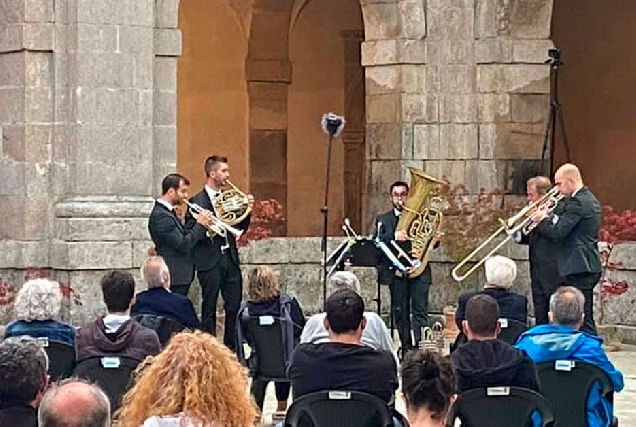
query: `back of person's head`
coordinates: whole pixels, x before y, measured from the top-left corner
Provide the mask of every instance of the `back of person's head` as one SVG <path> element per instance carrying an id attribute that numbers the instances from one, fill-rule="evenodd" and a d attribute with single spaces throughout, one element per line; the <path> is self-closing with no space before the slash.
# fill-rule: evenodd
<path id="1" fill-rule="evenodd" d="M 107 427 L 111 426 L 110 411 L 110 403 L 108 397 L 97 385 L 91 384 L 84 380 L 76 378 L 69 378 L 54 385 L 44 394 L 38 412 L 38 427 Z"/>
<path id="2" fill-rule="evenodd" d="M 45 278 L 36 278 L 25 282 L 18 292 L 14 306 L 16 317 L 20 320 L 32 321 L 37 320 L 44 321 L 58 318 L 60 313 L 62 298 L 59 283 Z"/>
<path id="3" fill-rule="evenodd" d="M 129 272 L 113 270 L 105 274 L 101 281 L 101 287 L 104 301 L 107 307 L 108 312 L 113 313 L 122 313 L 128 310 L 134 297 L 135 289 L 135 284 L 133 276 Z"/>
<path id="4" fill-rule="evenodd" d="M 195 332 L 182 332 L 173 336 L 163 351 L 152 359 L 139 373 L 137 380 L 131 389 L 125 394 L 121 408 L 116 415 L 117 425 L 125 427 L 139 427 L 148 418 L 155 415 L 175 415 L 185 412 L 191 425 L 248 426 L 253 424 L 256 414 L 254 402 L 246 391 L 248 381 L 247 372 L 237 360 L 233 352 L 209 334 L 197 331 Z"/>
<path id="5" fill-rule="evenodd" d="M 466 304 L 465 315 L 465 321 L 471 333 L 466 334 L 469 338 L 473 337 L 492 338 L 498 334 L 499 326 L 499 307 L 497 301 L 489 295 L 483 294 L 478 294 L 471 297 Z"/>
<path id="6" fill-rule="evenodd" d="M 336 334 L 351 333 L 357 331 L 364 319 L 364 302 L 360 295 L 351 289 L 343 289 L 332 294 L 326 301 L 326 320 L 331 331 Z"/>
<path id="7" fill-rule="evenodd" d="M 148 289 L 164 287 L 169 286 L 170 282 L 170 272 L 168 267 L 164 260 L 161 256 L 151 256 L 144 261 L 140 269 L 141 278 L 147 285 Z"/>
<path id="8" fill-rule="evenodd" d="M 560 325 L 565 325 L 573 327 L 577 329 L 582 325 L 584 318 L 584 306 L 585 300 L 584 296 L 580 290 L 571 286 L 564 286 L 558 288 L 556 292 L 550 297 L 550 316 L 552 323 Z"/>
<path id="9" fill-rule="evenodd" d="M 404 395 L 408 413 L 410 414 L 426 410 L 434 421 L 444 421 L 450 407 L 458 392 L 457 385 L 457 378 L 451 361 L 437 353 L 417 349 L 407 353 L 401 366 L 402 391 Z"/>
<path id="10" fill-rule="evenodd" d="M 7 338 L 0 343 L 0 401 L 9 399 L 27 403 L 34 401 L 48 384 L 47 372 L 49 363 L 47 355 L 41 345 L 36 339 L 25 336 Z"/>
<path id="11" fill-rule="evenodd" d="M 248 282 L 248 301 L 256 303 L 268 300 L 278 296 L 280 293 L 280 286 L 277 273 L 270 267 L 266 266 L 259 266 L 252 269 L 248 274 L 247 280 Z"/>
<path id="12" fill-rule="evenodd" d="M 517 272 L 516 264 L 512 259 L 497 255 L 498 256 L 489 257 L 485 262 L 485 272 L 487 285 L 505 288 L 507 289 L 511 288 L 515 280 Z"/>
<path id="13" fill-rule="evenodd" d="M 345 289 L 349 289 L 354 291 L 360 295 L 360 283 L 358 279 L 355 274 L 349 271 L 337 271 L 327 278 L 327 294 L 330 295 L 340 290 Z"/>

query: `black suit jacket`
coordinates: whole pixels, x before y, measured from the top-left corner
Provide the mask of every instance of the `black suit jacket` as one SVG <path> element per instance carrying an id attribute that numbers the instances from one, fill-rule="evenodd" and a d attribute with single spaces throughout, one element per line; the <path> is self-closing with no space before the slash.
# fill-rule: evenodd
<path id="1" fill-rule="evenodd" d="M 462 321 L 465 320 L 465 311 L 468 300 L 473 296 L 479 294 L 485 294 L 490 296 L 496 300 L 498 304 L 501 318 L 513 319 L 521 322 L 527 324 L 527 298 L 503 288 L 484 288 L 483 290 L 466 292 L 460 295 L 455 316 L 456 323 L 460 331 L 462 331 Z"/>
<path id="2" fill-rule="evenodd" d="M 373 239 L 377 235 L 378 231 L 377 224 L 382 223 L 379 236 L 380 240 L 386 244 L 391 248 L 390 241 L 394 240 L 395 230 L 399 219 L 395 214 L 394 209 L 391 210 L 376 217 L 374 224 Z M 384 254 L 378 251 L 378 280 L 380 284 L 389 285 L 395 276 L 395 268 Z M 430 264 L 427 264 L 422 274 L 419 278 L 427 283 L 431 283 L 432 277 Z M 410 251 L 410 242 L 397 242 L 408 254 Z"/>
<path id="3" fill-rule="evenodd" d="M 192 253 L 195 244 L 199 241 L 205 238 L 206 230 L 202 225 L 196 224 L 190 231 L 186 230 L 184 226 L 172 211 L 156 201 L 149 219 L 148 228 L 156 249 L 157 254 L 163 257 L 169 269 L 171 276 L 171 284 L 178 285 L 190 284 L 194 277 L 194 267 Z"/>
<path id="4" fill-rule="evenodd" d="M 585 273 L 600 273 L 602 268 L 598 248 L 598 240 L 601 223 L 601 206 L 597 199 L 587 187 L 583 187 L 572 197 L 566 199 L 558 213 L 558 219 L 555 223 L 550 217 L 544 220 L 536 227 L 541 234 L 551 239 L 556 245 L 556 259 L 559 274 L 564 277 L 569 275 Z"/>
<path id="5" fill-rule="evenodd" d="M 548 237 L 543 235 L 539 229 L 535 228 L 528 235 L 521 233 L 521 238 L 519 243 L 529 245 L 529 257 L 531 282 L 534 284 L 561 284 L 563 280 L 558 273 L 555 250 L 555 243 Z"/>
<path id="6" fill-rule="evenodd" d="M 192 303 L 189 298 L 179 294 L 172 293 L 163 288 L 152 288 L 137 294 L 135 303 L 131 309 L 131 316 L 142 315 L 146 314 L 159 316 L 171 319 L 191 329 L 200 329 L 201 325 L 197 317 Z"/>
<path id="7" fill-rule="evenodd" d="M 217 235 L 212 238 L 201 239 L 195 246 L 194 251 L 194 263 L 197 271 L 205 271 L 212 270 L 222 257 L 221 247 L 226 245 L 226 239 Z M 190 199 L 190 201 L 197 204 L 203 208 L 213 212 L 212 203 L 204 187 L 199 193 Z M 227 232 L 227 243 L 229 246 L 229 256 L 235 265 L 239 265 L 239 258 L 236 240 L 232 234 Z M 249 214 L 244 221 L 233 227 L 246 231 L 249 226 L 251 216 Z M 189 210 L 186 216 L 186 228 L 192 228 L 196 222 Z"/>

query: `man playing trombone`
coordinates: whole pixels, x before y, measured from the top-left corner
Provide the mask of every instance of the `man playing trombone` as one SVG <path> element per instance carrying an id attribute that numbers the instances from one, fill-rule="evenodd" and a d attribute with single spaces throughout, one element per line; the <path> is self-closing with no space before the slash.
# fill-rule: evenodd
<path id="1" fill-rule="evenodd" d="M 600 278 L 602 269 L 598 247 L 598 238 L 601 225 L 601 207 L 599 202 L 590 190 L 583 183 L 579 168 L 572 164 L 564 164 L 556 171 L 554 180 L 560 194 L 566 198 L 563 204 L 554 214 L 546 205 L 530 215 L 539 232 L 550 239 L 556 244 L 555 253 L 558 273 L 564 279 L 564 283 L 575 286 L 582 292 L 585 298 L 584 311 L 584 323 L 581 330 L 590 333 L 596 333 L 593 315 L 593 290 Z"/>
<path id="2" fill-rule="evenodd" d="M 558 274 L 555 255 L 554 242 L 549 238 L 541 233 L 537 228 L 527 230 L 519 230 L 514 237 L 518 243 L 529 245 L 529 253 L 531 288 L 536 324 L 548 324 L 549 299 L 562 281 Z M 537 203 L 553 187 L 550 179 L 544 176 L 537 176 L 527 180 L 527 198 L 530 203 Z"/>
<path id="3" fill-rule="evenodd" d="M 170 273 L 171 291 L 187 296 L 190 285 L 194 277 L 194 265 L 192 257 L 192 251 L 195 245 L 206 237 L 206 232 L 212 221 L 212 215 L 210 211 L 203 212 L 187 231 L 175 212 L 175 206 L 181 205 L 183 200 L 187 199 L 189 182 L 184 176 L 177 174 L 169 174 L 162 180 L 162 194 L 156 201 L 148 221 L 148 228 L 157 253 L 165 260 Z"/>

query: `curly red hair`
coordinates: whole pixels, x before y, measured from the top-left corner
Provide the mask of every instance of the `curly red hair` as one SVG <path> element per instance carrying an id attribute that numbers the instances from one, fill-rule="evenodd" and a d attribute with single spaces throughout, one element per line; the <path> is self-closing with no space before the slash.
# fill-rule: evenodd
<path id="1" fill-rule="evenodd" d="M 136 383 L 124 396 L 121 409 L 117 413 L 115 426 L 138 427 L 150 416 L 167 416 L 184 413 L 194 425 L 211 425 L 244 427 L 253 425 L 256 415 L 256 406 L 247 389 L 247 371 L 240 364 L 233 353 L 209 334 L 198 331 L 194 332 L 183 332 L 173 336 L 166 348 L 158 355 L 141 371 Z"/>

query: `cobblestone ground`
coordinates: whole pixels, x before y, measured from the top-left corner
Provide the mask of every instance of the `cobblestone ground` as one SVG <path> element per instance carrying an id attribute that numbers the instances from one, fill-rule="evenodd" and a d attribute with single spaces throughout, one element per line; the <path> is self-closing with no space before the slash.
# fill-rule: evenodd
<path id="1" fill-rule="evenodd" d="M 608 353 L 611 360 L 618 369 L 622 371 L 625 379 L 625 387 L 623 391 L 615 395 L 615 412 L 621 426 L 636 426 L 636 399 L 636 346 L 630 346 L 624 345 L 621 351 Z M 264 426 L 274 426 L 271 422 L 271 417 L 276 409 L 276 401 L 274 393 L 274 385 L 270 384 L 267 392 L 264 410 Z M 397 408 L 401 413 L 405 413 L 404 408 L 404 403 L 400 391 L 398 391 L 397 400 Z"/>

